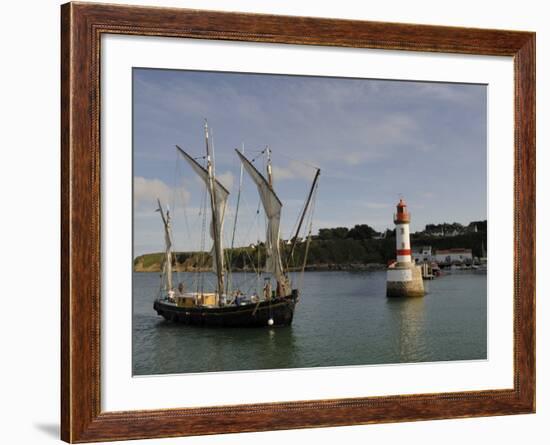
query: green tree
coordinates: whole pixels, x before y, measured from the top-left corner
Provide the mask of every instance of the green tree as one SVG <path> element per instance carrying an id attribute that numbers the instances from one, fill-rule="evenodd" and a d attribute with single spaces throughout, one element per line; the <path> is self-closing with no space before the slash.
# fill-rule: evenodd
<path id="1" fill-rule="evenodd" d="M 371 239 L 379 233 L 373 229 L 373 228 L 366 224 L 361 224 L 359 225 L 355 225 L 349 232 L 348 237 L 357 240 L 362 240 Z"/>

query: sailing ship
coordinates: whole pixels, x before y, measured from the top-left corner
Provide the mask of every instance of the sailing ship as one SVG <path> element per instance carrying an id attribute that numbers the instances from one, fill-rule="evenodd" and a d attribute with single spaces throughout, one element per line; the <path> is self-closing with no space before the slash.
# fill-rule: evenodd
<path id="1" fill-rule="evenodd" d="M 194 158 L 180 147 L 176 146 L 178 152 L 187 162 L 202 181 L 208 193 L 211 213 L 210 234 L 213 240 L 211 254 L 213 271 L 216 277 L 215 288 L 209 292 L 199 289 L 193 292 L 187 292 L 181 282 L 176 289 L 172 283 L 172 240 L 171 223 L 169 211 L 164 212 L 159 200 L 158 207 L 163 222 L 165 235 L 165 255 L 161 277 L 161 291 L 154 303 L 154 310 L 167 320 L 189 325 L 235 327 L 289 326 L 293 319 L 295 308 L 299 300 L 299 290 L 293 286 L 289 277 L 289 270 L 283 267 L 283 252 L 281 248 L 280 231 L 281 213 L 283 206 L 273 187 L 273 175 L 270 149 L 266 147 L 267 161 L 266 174 L 262 174 L 244 154 L 235 149 L 241 164 L 241 180 L 243 168 L 255 184 L 267 219 L 265 246 L 266 254 L 263 289 L 246 295 L 239 290 L 234 291 L 230 289 L 226 272 L 230 272 L 231 266 L 225 265 L 222 233 L 229 192 L 216 178 L 208 125 L 205 121 L 206 164 L 204 167 Z M 317 169 L 302 211 L 286 262 L 288 264 L 295 250 L 300 231 L 316 190 L 320 173 Z M 305 266 L 311 231 L 311 226 L 304 252 L 302 272 Z"/>

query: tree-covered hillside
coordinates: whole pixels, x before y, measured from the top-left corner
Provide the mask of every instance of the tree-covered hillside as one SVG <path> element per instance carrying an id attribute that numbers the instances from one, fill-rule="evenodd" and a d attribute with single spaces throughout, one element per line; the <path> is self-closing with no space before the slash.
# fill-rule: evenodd
<path id="1" fill-rule="evenodd" d="M 320 229 L 317 235 L 312 237 L 309 247 L 306 265 L 307 269 L 356 268 L 361 265 L 385 265 L 395 257 L 395 231 L 388 230 L 384 233 L 379 233 L 365 223 L 351 228 L 341 227 Z M 411 234 L 411 242 L 413 250 L 425 246 L 431 246 L 434 251 L 438 249 L 459 248 L 472 249 L 474 256 L 482 256 L 482 251 L 487 245 L 486 221 L 477 221 L 464 226 L 457 223 L 433 225 L 427 225 L 426 230 Z M 259 245 L 225 250 L 226 262 L 233 270 L 254 270 L 265 265 L 265 246 L 261 242 Z M 176 252 L 173 256 L 173 265 L 175 270 L 184 271 L 211 270 L 211 258 L 207 252 Z M 282 250 L 285 266 L 297 269 L 302 267 L 307 243 L 303 240 L 299 240 L 292 258 L 288 258 L 291 242 L 283 242 Z M 139 271 L 160 271 L 164 257 L 163 253 L 152 253 L 137 257 L 134 261 L 134 270 Z"/>

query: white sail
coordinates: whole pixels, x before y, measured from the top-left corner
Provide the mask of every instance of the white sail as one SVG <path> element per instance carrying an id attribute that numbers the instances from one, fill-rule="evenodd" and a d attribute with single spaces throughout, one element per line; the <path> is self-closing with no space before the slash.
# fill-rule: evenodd
<path id="1" fill-rule="evenodd" d="M 266 266 L 266 271 L 273 274 L 279 284 L 284 292 L 289 289 L 286 289 L 287 283 L 282 264 L 280 245 L 280 224 L 282 204 L 272 188 L 266 179 L 253 165 L 246 157 L 237 150 L 236 151 L 245 169 L 257 186 L 264 210 L 268 219 L 266 238 L 266 249 L 267 253 Z"/>
<path id="2" fill-rule="evenodd" d="M 156 211 L 160 212 L 164 224 L 165 234 L 165 258 L 163 266 L 163 274 L 165 286 L 165 290 L 168 291 L 172 290 L 173 287 L 172 282 L 172 243 L 171 220 L 169 211 L 167 208 L 166 217 L 161 205 L 160 200 L 156 200 L 158 201 L 158 208 Z"/>
<path id="3" fill-rule="evenodd" d="M 226 206 L 229 196 L 229 192 L 219 181 L 215 180 L 214 185 L 215 200 L 216 204 L 217 224 L 220 236 L 219 245 L 223 246 L 222 240 L 223 226 Z M 180 152 L 200 178 L 203 180 L 208 190 L 209 184 L 209 180 L 208 171 L 203 167 L 194 159 L 184 151 L 180 147 L 176 146 Z M 216 244 L 214 241 L 211 253 L 213 259 L 212 263 L 214 272 L 217 273 L 216 248 L 215 249 Z M 215 236 L 213 221 L 211 221 L 210 228 L 210 234 L 213 241 Z M 219 260 L 222 267 L 222 274 L 224 269 L 223 258 L 223 252 L 220 252 L 220 256 Z"/>

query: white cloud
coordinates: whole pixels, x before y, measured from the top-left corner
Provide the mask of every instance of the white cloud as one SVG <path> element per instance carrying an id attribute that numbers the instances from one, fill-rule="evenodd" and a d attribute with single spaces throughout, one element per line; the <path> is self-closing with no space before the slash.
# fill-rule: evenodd
<path id="1" fill-rule="evenodd" d="M 431 83 L 427 82 L 419 85 L 419 86 L 415 91 L 416 96 L 422 98 L 422 97 L 449 102 L 465 106 L 471 105 L 473 99 L 479 94 L 479 88 L 461 88 L 460 84 Z"/>
<path id="2" fill-rule="evenodd" d="M 222 82 L 208 85 L 189 79 L 182 78 L 177 81 L 168 82 L 162 85 L 138 77 L 136 81 L 137 86 L 140 90 L 140 96 L 155 107 L 150 107 L 147 111 L 152 116 L 157 115 L 159 124 L 163 129 L 166 125 L 162 118 L 166 113 L 179 116 L 197 116 L 210 117 L 217 113 L 212 107 L 212 103 L 216 103 L 216 110 L 231 110 L 233 115 L 247 122 L 263 122 L 267 119 L 265 115 L 264 104 L 261 99 L 252 95 L 248 95 L 236 89 L 229 83 Z"/>
<path id="3" fill-rule="evenodd" d="M 229 190 L 237 186 L 240 164 L 232 148 L 245 144 L 247 156 L 254 157 L 267 143 L 273 150 L 275 186 L 285 204 L 282 230 L 293 223 L 302 204 L 301 200 L 291 205 L 286 195 L 297 196 L 293 181 L 303 180 L 304 198 L 315 170 L 302 162 L 289 160 L 298 158 L 321 167 L 321 187 L 315 215 L 316 227 L 347 226 L 365 222 L 379 230 L 393 226 L 392 215 L 398 191 L 405 191 L 408 199 L 418 198 L 412 209 L 418 209 L 418 219 L 414 216 L 413 224 L 435 221 L 444 210 L 438 204 L 448 195 L 463 200 L 455 206 L 458 215 L 465 207 L 470 215 L 473 201 L 482 213 L 485 207 L 484 180 L 485 109 L 483 87 L 413 82 L 374 81 L 268 76 L 184 73 L 139 70 L 136 79 L 136 146 L 135 151 L 136 173 L 152 172 L 147 164 L 164 165 L 177 159 L 183 166 L 184 195 L 190 189 L 194 195 L 184 208 L 190 218 L 198 213 L 205 186 L 174 153 L 173 143 L 178 143 L 191 153 L 204 154 L 203 118 L 207 117 L 215 138 L 218 178 Z M 157 195 L 172 205 L 174 193 L 169 183 L 136 177 L 136 202 L 140 203 L 136 220 L 144 219 L 143 228 L 157 233 L 158 215 L 154 213 Z M 256 218 L 257 192 L 249 183 L 243 190 L 245 197 L 242 210 L 250 196 L 252 217 Z M 178 197 L 173 212 L 175 229 L 185 227 L 185 215 L 177 213 L 183 200 Z M 462 179 L 457 172 L 470 170 L 473 186 L 465 189 L 457 187 Z M 347 201 L 338 187 L 331 189 L 332 185 L 349 187 L 356 202 Z M 194 228 L 191 236 L 182 234 L 178 239 L 201 239 Z M 243 236 L 255 238 L 263 234 L 263 226 L 258 233 Z M 418 175 L 426 171 L 435 172 L 418 180 Z M 476 191 L 476 199 L 471 198 L 472 190 Z"/>
<path id="4" fill-rule="evenodd" d="M 298 161 L 292 160 L 284 167 L 277 165 L 273 165 L 273 173 L 274 181 L 290 179 L 307 179 L 309 180 L 313 178 L 314 167 L 310 166 Z"/>
<path id="5" fill-rule="evenodd" d="M 227 171 L 221 174 L 216 174 L 216 178 L 227 190 L 231 191 L 234 183 L 234 176 L 232 172 L 231 171 Z"/>
<path id="6" fill-rule="evenodd" d="M 175 195 L 176 191 L 159 179 L 149 179 L 137 176 L 138 177 L 134 177 L 134 204 L 136 208 L 149 207 L 156 208 L 158 198 L 164 205 L 169 204 L 174 202 Z M 182 187 L 177 188 L 178 200 L 183 200 L 184 203 L 188 202 L 190 197 L 190 193 Z"/>
<path id="7" fill-rule="evenodd" d="M 294 150 L 315 150 L 315 155 L 319 161 L 338 162 L 353 166 L 392 157 L 397 147 L 430 152 L 437 146 L 422 131 L 423 116 L 408 112 L 411 104 L 424 103 L 432 97 L 447 101 L 461 101 L 471 96 L 471 92 L 463 92 L 454 85 L 413 83 L 405 85 L 384 81 L 365 82 L 356 80 L 326 79 L 310 78 L 306 83 L 300 78 L 291 79 L 282 91 L 273 91 L 276 99 L 268 101 L 251 86 L 249 90 L 222 80 L 206 84 L 195 79 L 182 77 L 176 81 L 172 80 L 162 85 L 157 82 L 138 78 L 141 100 L 147 103 L 148 123 L 152 120 L 169 129 L 175 122 L 159 116 L 178 116 L 182 119 L 207 115 L 213 122 L 228 120 L 227 110 L 231 110 L 231 121 L 236 122 L 247 122 L 247 128 L 238 127 L 240 138 L 250 139 L 249 127 L 255 128 L 253 136 L 261 133 L 263 140 L 290 153 Z M 291 166 L 278 168 L 278 178 L 283 179 L 306 177 L 307 173 Z M 388 111 L 388 103 L 396 102 L 408 110 Z M 251 76 L 252 85 L 259 79 Z M 269 91 L 270 85 L 266 81 L 265 86 Z M 277 112 L 278 119 L 271 118 Z"/>

